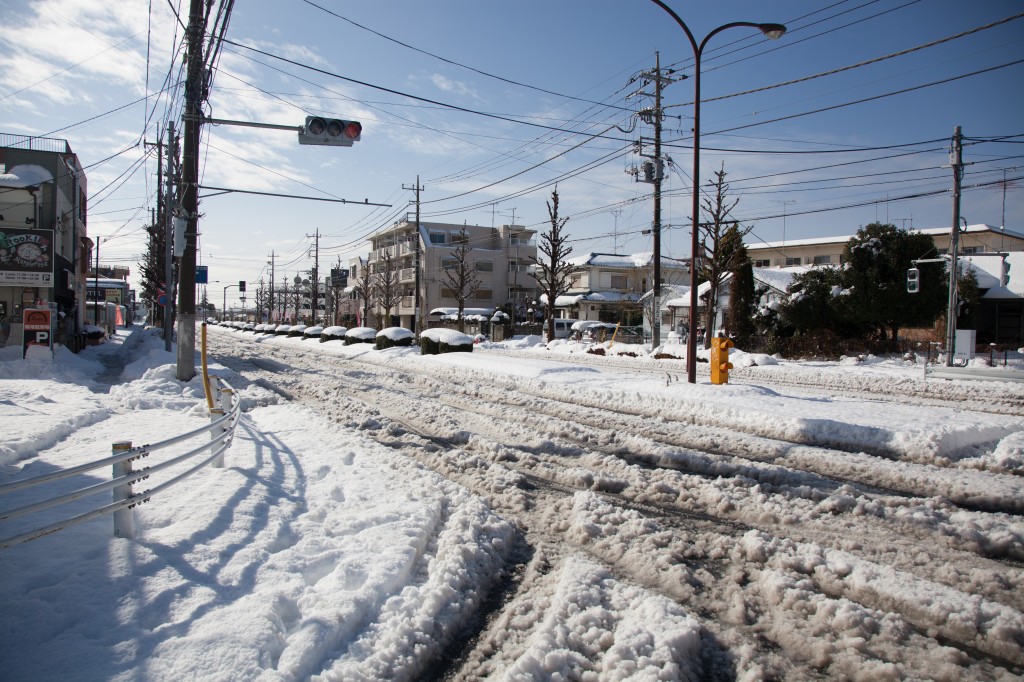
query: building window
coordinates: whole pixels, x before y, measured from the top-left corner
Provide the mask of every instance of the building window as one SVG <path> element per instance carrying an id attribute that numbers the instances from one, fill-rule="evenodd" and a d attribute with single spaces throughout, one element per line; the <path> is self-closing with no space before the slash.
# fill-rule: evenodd
<path id="1" fill-rule="evenodd" d="M 475 270 L 482 272 L 493 272 L 493 262 L 489 261 L 479 261 L 475 263 Z"/>
<path id="2" fill-rule="evenodd" d="M 610 280 L 612 289 L 619 289 L 623 290 L 627 288 L 627 277 L 624 275 L 611 275 Z"/>
<path id="3" fill-rule="evenodd" d="M 759 268 L 765 268 L 770 267 L 770 259 L 760 259 L 755 261 L 754 259 L 753 266 Z"/>
<path id="4" fill-rule="evenodd" d="M 801 263 L 801 259 L 798 257 L 786 257 L 785 262 L 786 267 L 794 266 L 799 266 Z"/>
<path id="5" fill-rule="evenodd" d="M 431 232 L 429 235 L 431 244 L 446 244 L 445 233 L 439 233 Z"/>
<path id="6" fill-rule="evenodd" d="M 817 255 L 813 257 L 813 264 L 818 265 L 831 264 L 831 255 Z"/>
<path id="7" fill-rule="evenodd" d="M 492 290 L 488 289 L 480 289 L 475 292 L 473 299 L 478 300 L 490 301 L 493 295 Z"/>
<path id="8" fill-rule="evenodd" d="M 973 246 L 969 247 L 964 247 L 961 252 L 965 255 L 971 254 L 982 253 L 981 248 L 977 246 Z"/>
<path id="9" fill-rule="evenodd" d="M 571 275 L 570 280 L 570 288 L 579 288 L 581 284 L 581 275 L 575 274 L 576 275 Z"/>
<path id="10" fill-rule="evenodd" d="M 443 270 L 449 270 L 458 268 L 458 263 L 456 259 L 452 258 L 441 258 L 441 266 Z"/>

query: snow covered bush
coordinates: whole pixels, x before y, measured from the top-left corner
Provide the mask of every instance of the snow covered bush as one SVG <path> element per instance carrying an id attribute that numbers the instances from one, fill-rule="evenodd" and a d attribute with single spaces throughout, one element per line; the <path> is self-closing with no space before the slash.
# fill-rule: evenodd
<path id="1" fill-rule="evenodd" d="M 344 341 L 345 345 L 350 345 L 358 343 L 374 343 L 377 334 L 377 330 L 369 327 L 357 327 L 348 330 L 344 337 Z"/>
<path id="2" fill-rule="evenodd" d="M 378 351 L 393 347 L 411 347 L 415 336 L 413 331 L 400 327 L 391 327 L 384 329 L 377 333 L 375 347 Z"/>
<path id="3" fill-rule="evenodd" d="M 422 332 L 420 336 L 420 346 L 422 355 L 456 352 L 472 352 L 474 343 L 472 337 L 452 329 L 434 328 Z"/>
<path id="4" fill-rule="evenodd" d="M 332 340 L 340 340 L 344 338 L 348 331 L 347 327 L 339 326 L 330 326 L 323 329 L 320 335 L 320 343 Z"/>

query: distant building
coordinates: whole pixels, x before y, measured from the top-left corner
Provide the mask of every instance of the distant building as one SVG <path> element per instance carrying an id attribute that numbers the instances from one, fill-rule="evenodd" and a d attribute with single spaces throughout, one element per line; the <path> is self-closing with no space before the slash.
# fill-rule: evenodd
<path id="1" fill-rule="evenodd" d="M 371 293 L 371 320 L 359 320 L 360 324 L 379 327 L 398 326 L 415 330 L 417 316 L 424 328 L 432 310 L 458 307 L 455 294 L 446 283 L 445 270 L 453 266 L 453 254 L 461 244 L 461 234 L 464 229 L 470 249 L 467 260 L 471 261 L 481 285 L 465 306 L 489 315 L 502 305 L 510 304 L 524 312 L 537 297 L 536 284 L 529 271 L 537 254 L 536 231 L 515 225 L 503 225 L 497 228 L 453 224 L 421 222 L 418 226 L 406 220 L 370 235 L 371 250 L 366 260 L 354 259 L 349 264 L 349 286 L 351 292 L 358 293 L 358 283 L 364 274 L 377 281 L 387 267 L 391 268 L 398 293 L 397 304 L 392 310 L 384 311 Z M 357 297 L 355 306 L 361 319 L 363 302 Z M 419 275 L 419 301 L 416 295 L 417 271 Z"/>
<path id="2" fill-rule="evenodd" d="M 826 237 L 745 244 L 754 268 L 778 268 L 802 266 L 838 265 L 842 263 L 844 247 L 853 235 Z M 1016 251 L 1024 251 L 1024 234 L 983 224 L 968 226 L 962 230 L 959 239 L 959 254 L 964 255 Z M 922 258 L 948 253 L 950 243 L 950 228 L 937 228 L 912 231 L 931 236 L 936 246 L 937 254 L 922 254 Z"/>
<path id="3" fill-rule="evenodd" d="M 0 344 L 21 342 L 22 311 L 29 307 L 51 307 L 56 321 L 56 342 L 63 343 L 74 342 L 85 321 L 86 280 L 93 243 L 87 236 L 87 179 L 78 158 L 72 151 L 66 140 L 7 134 L 0 134 L 0 234 L 0 333 Z"/>
<path id="4" fill-rule="evenodd" d="M 561 318 L 616 323 L 625 326 L 643 326 L 649 334 L 649 314 L 645 316 L 642 301 L 653 285 L 653 253 L 643 252 L 634 254 L 591 253 L 568 260 L 572 267 L 568 291 L 557 298 L 555 304 L 557 316 Z M 663 257 L 661 266 L 662 298 L 664 302 L 667 288 L 689 279 L 688 261 Z M 668 312 L 663 308 L 663 325 L 668 323 Z M 541 305 L 547 300 L 543 294 L 540 299 Z"/>

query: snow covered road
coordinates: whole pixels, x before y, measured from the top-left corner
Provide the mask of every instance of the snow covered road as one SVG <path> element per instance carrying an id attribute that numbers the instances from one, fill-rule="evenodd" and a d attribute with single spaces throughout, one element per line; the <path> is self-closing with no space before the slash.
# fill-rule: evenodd
<path id="1" fill-rule="evenodd" d="M 993 679 L 1024 672 L 1024 472 L 1014 467 L 1022 448 L 1020 417 L 963 412 L 949 396 L 948 407 L 915 408 L 896 402 L 798 394 L 764 384 L 689 387 L 645 372 L 486 353 L 421 358 L 399 348 L 384 352 L 218 330 L 211 334 L 213 357 L 251 381 L 267 386 L 467 488 L 519 530 L 501 581 L 475 626 L 446 643 L 435 678 L 470 679 L 592 669 L 603 679 L 628 678 L 629 664 L 618 637 L 602 639 L 600 632 L 637 633 L 633 647 L 690 651 L 691 666 L 669 676 L 682 679 L 840 678 Z M 655 642 L 631 621 L 648 608 L 667 608 L 650 594 L 669 598 L 678 628 Z"/>

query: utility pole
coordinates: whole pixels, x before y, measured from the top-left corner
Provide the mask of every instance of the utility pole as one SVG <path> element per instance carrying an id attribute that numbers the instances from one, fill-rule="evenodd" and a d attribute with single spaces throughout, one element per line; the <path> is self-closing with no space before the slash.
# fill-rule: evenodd
<path id="1" fill-rule="evenodd" d="M 416 193 L 415 204 L 416 208 L 415 215 L 415 284 L 414 309 L 413 313 L 414 325 L 414 331 L 417 335 L 423 330 L 421 298 L 421 253 L 420 230 L 420 192 L 425 188 L 420 185 L 420 178 L 417 174 L 416 184 L 413 188 L 403 187 L 403 189 L 413 189 Z M 493 212 L 492 214 L 492 224 L 493 222 Z"/>
<path id="2" fill-rule="evenodd" d="M 269 291 L 268 312 L 268 323 L 273 323 L 274 311 L 274 285 L 275 263 L 275 253 L 272 249 L 272 253 L 270 259 L 271 270 Z"/>
<path id="3" fill-rule="evenodd" d="M 660 346 L 661 306 L 661 189 L 664 165 L 661 154 L 662 123 L 664 115 L 662 107 L 662 91 L 664 86 L 678 80 L 662 74 L 660 66 L 660 53 L 656 52 L 655 70 L 642 73 L 642 77 L 654 82 L 654 107 L 641 110 L 640 115 L 643 120 L 654 127 L 654 152 L 652 157 L 643 163 L 643 179 L 639 181 L 653 184 L 653 276 L 652 297 L 653 313 L 651 317 L 652 333 L 652 348 Z M 691 254 L 691 268 L 696 268 L 696 254 Z M 652 96 L 648 93 L 637 92 L 645 96 Z M 694 315 L 696 311 L 691 310 L 689 314 Z M 698 192 L 695 186 L 692 191 Z M 642 148 L 642 142 L 637 146 Z"/>
<path id="4" fill-rule="evenodd" d="M 157 167 L 157 208 L 151 212 L 151 226 L 149 230 L 151 242 L 147 251 L 152 257 L 156 245 L 157 231 L 162 224 L 164 215 L 163 210 L 164 199 L 163 188 L 164 184 L 163 179 L 163 143 L 162 134 L 158 130 L 157 142 L 153 143 L 147 142 L 143 144 L 148 147 L 156 147 L 158 152 Z M 153 317 L 152 322 L 156 322 L 157 303 L 155 300 L 152 311 Z M 163 280 L 166 281 L 166 275 Z M 159 267 L 157 271 L 159 274 Z"/>
<path id="5" fill-rule="evenodd" d="M 314 238 L 314 264 L 311 273 L 311 285 L 310 289 L 312 322 L 313 326 L 318 323 L 319 305 L 319 282 L 318 253 L 319 233 L 318 228 L 314 235 L 307 235 L 307 238 Z"/>
<path id="6" fill-rule="evenodd" d="M 172 342 L 173 316 L 174 278 L 172 254 L 173 242 L 173 228 L 171 207 L 173 203 L 173 183 L 174 179 L 173 164 L 175 157 L 174 122 L 170 121 L 168 127 L 167 183 L 166 192 L 166 197 L 163 203 L 164 210 L 162 215 L 165 234 L 165 252 L 164 257 L 165 283 L 163 321 L 165 352 L 171 352 Z"/>
<path id="7" fill-rule="evenodd" d="M 960 225 L 960 206 L 961 180 L 963 175 L 961 127 L 956 125 L 951 145 L 950 158 L 950 165 L 953 170 L 953 212 L 950 239 L 949 296 L 947 319 L 946 342 L 947 353 L 946 362 L 947 367 L 953 366 L 958 302 L 957 297 L 958 263 L 958 248 Z"/>
<path id="8" fill-rule="evenodd" d="M 185 85 L 184 134 L 183 164 L 180 197 L 187 224 L 185 232 L 185 249 L 180 261 L 178 296 L 178 344 L 176 378 L 180 381 L 190 381 L 195 375 L 195 288 L 196 250 L 198 227 L 198 173 L 202 110 L 206 87 L 202 50 L 205 25 L 203 10 L 204 0 L 191 0 L 188 26 L 186 31 L 187 41 L 187 73 Z"/>

